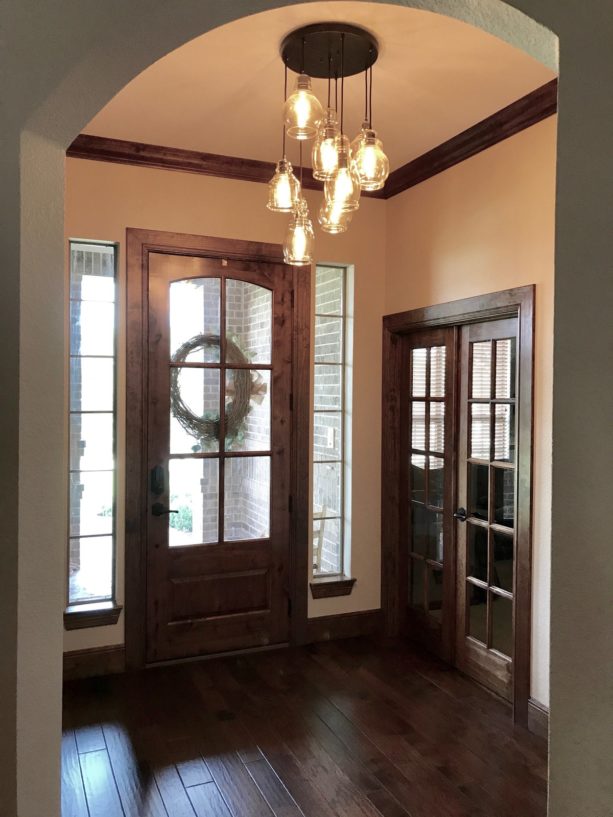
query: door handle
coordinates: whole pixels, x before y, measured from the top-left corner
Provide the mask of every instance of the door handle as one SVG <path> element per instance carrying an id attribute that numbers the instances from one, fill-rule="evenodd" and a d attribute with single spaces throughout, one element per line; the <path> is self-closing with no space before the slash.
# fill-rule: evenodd
<path id="1" fill-rule="evenodd" d="M 157 502 L 153 504 L 151 509 L 154 516 L 160 516 L 169 514 L 174 513 L 180 512 L 177 510 L 166 508 L 161 502 Z"/>
<path id="2" fill-rule="evenodd" d="M 466 522 L 467 518 L 467 512 L 465 508 L 461 507 L 453 514 L 454 518 L 455 518 L 462 522 Z"/>

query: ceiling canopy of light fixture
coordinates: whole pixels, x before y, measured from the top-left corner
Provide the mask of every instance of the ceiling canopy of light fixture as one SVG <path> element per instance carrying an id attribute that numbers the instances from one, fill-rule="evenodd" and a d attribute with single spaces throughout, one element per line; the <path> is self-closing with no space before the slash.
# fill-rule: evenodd
<path id="1" fill-rule="evenodd" d="M 285 37 L 281 45 L 281 56 L 284 63 L 293 71 L 299 74 L 303 73 L 316 78 L 335 78 L 348 77 L 363 72 L 372 66 L 377 60 L 379 51 L 377 41 L 374 36 L 363 28 L 343 23 L 331 22 L 314 24 L 302 27 L 292 32 Z"/>

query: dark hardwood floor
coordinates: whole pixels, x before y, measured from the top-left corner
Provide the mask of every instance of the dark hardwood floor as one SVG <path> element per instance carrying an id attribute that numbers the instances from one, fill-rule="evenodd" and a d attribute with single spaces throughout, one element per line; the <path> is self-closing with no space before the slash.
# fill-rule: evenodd
<path id="1" fill-rule="evenodd" d="M 508 707 L 433 657 L 401 645 L 381 647 L 364 638 L 301 648 L 178 665 L 134 674 L 68 683 L 65 688 L 62 797 L 62 817 L 340 817 L 546 817 L 547 748 L 545 741 L 512 724 Z"/>

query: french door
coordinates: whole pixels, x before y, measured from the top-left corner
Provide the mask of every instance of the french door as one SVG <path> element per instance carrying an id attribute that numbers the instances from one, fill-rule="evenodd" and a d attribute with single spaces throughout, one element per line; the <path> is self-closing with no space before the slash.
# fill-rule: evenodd
<path id="1" fill-rule="evenodd" d="M 533 287 L 527 287 L 390 316 L 384 319 L 383 552 L 383 603 L 389 635 L 408 634 L 501 696 L 513 701 L 516 721 L 527 722 L 530 675 L 532 393 Z"/>
<path id="2" fill-rule="evenodd" d="M 289 636 L 290 484 L 292 357 L 292 269 L 283 264 L 192 254 L 185 250 L 148 252 L 148 306 L 146 470 L 146 662 L 152 662 L 286 642 Z"/>

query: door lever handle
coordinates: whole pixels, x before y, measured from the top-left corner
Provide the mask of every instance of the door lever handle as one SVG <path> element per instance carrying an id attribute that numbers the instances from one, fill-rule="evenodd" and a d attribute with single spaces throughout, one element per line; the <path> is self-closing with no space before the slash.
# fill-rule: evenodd
<path id="1" fill-rule="evenodd" d="M 167 508 L 160 502 L 157 502 L 153 504 L 151 509 L 154 516 L 160 516 L 173 513 L 177 513 L 180 511 L 176 510 Z"/>
<path id="2" fill-rule="evenodd" d="M 454 518 L 455 518 L 462 522 L 466 522 L 467 518 L 467 512 L 465 508 L 461 507 L 453 514 Z"/>

